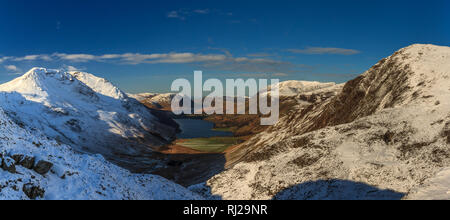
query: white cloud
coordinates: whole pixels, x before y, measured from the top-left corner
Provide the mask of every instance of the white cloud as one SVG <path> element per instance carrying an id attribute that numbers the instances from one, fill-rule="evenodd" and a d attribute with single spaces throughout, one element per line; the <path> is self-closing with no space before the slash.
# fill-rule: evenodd
<path id="1" fill-rule="evenodd" d="M 13 61 L 32 61 L 39 60 L 50 61 L 53 59 L 48 55 L 27 55 L 23 57 L 17 57 L 13 58 Z"/>
<path id="2" fill-rule="evenodd" d="M 209 14 L 210 12 L 210 10 L 208 9 L 196 9 L 198 10 L 194 10 L 193 12 L 199 14 Z"/>
<path id="3" fill-rule="evenodd" d="M 215 70 L 230 71 L 242 71 L 259 73 L 276 72 L 290 72 L 295 65 L 289 62 L 267 59 L 255 59 L 244 57 L 232 58 L 234 57 L 227 57 L 227 59 L 216 62 L 206 62 L 200 65 L 202 68 Z"/>
<path id="4" fill-rule="evenodd" d="M 99 62 L 116 61 L 127 64 L 156 63 L 187 63 L 204 62 L 226 60 L 227 56 L 223 54 L 206 54 L 184 53 L 168 53 L 144 54 L 136 53 L 114 54 L 97 55 L 87 54 L 73 54 L 59 53 L 55 53 L 51 55 L 29 55 L 22 57 L 1 57 L 0 60 L 5 61 L 32 61 L 36 60 L 53 61 L 68 61 L 76 63 L 88 62 L 93 61 Z"/>
<path id="5" fill-rule="evenodd" d="M 272 75 L 272 76 L 277 77 L 286 77 L 290 75 L 286 73 L 275 73 L 273 74 Z"/>
<path id="6" fill-rule="evenodd" d="M 247 54 L 247 56 L 252 57 L 269 57 L 274 55 L 267 53 L 250 53 L 252 54 Z"/>
<path id="7" fill-rule="evenodd" d="M 149 60 L 148 63 L 191 63 L 204 62 L 208 62 L 221 61 L 226 60 L 227 56 L 220 54 L 207 54 L 207 55 L 188 53 L 173 53 L 169 54 L 165 54 L 160 57 L 158 57 L 158 59 L 153 60 Z"/>
<path id="8" fill-rule="evenodd" d="M 47 61 L 51 61 L 52 59 L 50 55 L 25 55 L 27 56 L 19 57 L 11 57 L 13 56 L 0 57 L 0 63 L 8 61 L 17 61 L 15 62 L 24 61 L 33 61 L 40 60 Z"/>
<path id="9" fill-rule="evenodd" d="M 240 57 L 234 57 L 228 50 L 223 50 L 222 53 L 217 53 L 205 54 L 185 52 L 186 53 L 178 53 L 174 52 L 170 53 L 161 53 L 147 54 L 135 53 L 113 54 L 94 55 L 92 54 L 73 54 L 61 53 L 34 55 L 29 55 L 21 57 L 0 57 L 0 60 L 9 62 L 30 61 L 40 60 L 47 61 L 69 63 L 104 62 L 133 65 L 140 64 L 190 64 L 199 65 L 199 67 L 221 70 L 256 72 L 286 72 L 292 67 L 292 63 L 275 60 L 262 58 Z"/>
<path id="10" fill-rule="evenodd" d="M 290 49 L 286 50 L 292 53 L 307 54 L 328 54 L 347 55 L 351 55 L 358 54 L 361 52 L 360 51 L 352 49 L 338 48 L 331 48 L 319 47 L 308 47 L 305 49 Z"/>
<path id="11" fill-rule="evenodd" d="M 78 68 L 70 65 L 63 65 L 62 69 L 64 69 L 71 72 L 73 71 L 74 72 L 82 71 L 83 69 Z"/>
<path id="12" fill-rule="evenodd" d="M 86 54 L 70 54 L 60 53 L 56 53 L 51 56 L 53 56 L 63 60 L 75 62 L 86 62 L 96 60 L 98 59 L 98 57 L 94 55 Z"/>
<path id="13" fill-rule="evenodd" d="M 215 9 L 210 9 L 206 8 L 202 9 L 201 8 L 199 9 L 193 9 L 195 10 L 189 9 L 180 9 L 171 11 L 167 13 L 167 18 L 178 19 L 182 20 L 186 20 L 186 18 L 196 15 L 206 15 L 210 14 L 224 16 L 231 16 L 234 14 L 231 12 L 224 13 L 219 10 Z"/>
<path id="14" fill-rule="evenodd" d="M 7 69 L 8 71 L 17 72 L 19 70 L 17 66 L 13 65 L 7 65 L 3 67 L 5 67 L 5 69 Z"/>
<path id="15" fill-rule="evenodd" d="M 8 57 L 0 57 L 0 63 L 2 63 L 10 58 Z"/>
<path id="16" fill-rule="evenodd" d="M 230 74 L 221 74 L 221 76 L 226 77 L 230 77 L 230 76 L 234 77 L 247 78 L 271 78 L 284 77 L 289 75 L 285 73 L 232 73 Z"/>
<path id="17" fill-rule="evenodd" d="M 175 18 L 183 20 L 185 20 L 185 16 L 183 16 L 179 13 L 181 12 L 176 11 L 172 11 L 168 13 L 167 16 L 169 18 Z"/>
<path id="18" fill-rule="evenodd" d="M 20 68 L 16 67 L 18 66 L 12 65 L 5 65 L 4 68 L 9 72 L 13 74 L 20 74 L 21 71 Z"/>

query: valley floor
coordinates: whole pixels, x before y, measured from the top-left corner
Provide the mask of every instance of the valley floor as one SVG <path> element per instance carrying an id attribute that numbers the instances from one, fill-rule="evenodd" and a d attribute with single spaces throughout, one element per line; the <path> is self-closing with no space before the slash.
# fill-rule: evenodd
<path id="1" fill-rule="evenodd" d="M 226 157 L 226 152 L 230 149 L 250 138 L 250 136 L 240 137 L 232 136 L 230 137 L 202 137 L 186 139 L 178 139 L 172 143 L 174 144 L 164 146 L 157 149 L 156 150 L 167 158 L 167 167 L 162 168 L 152 173 L 155 174 L 160 175 L 184 186 L 191 186 L 205 181 L 217 174 L 224 171 L 227 162 Z M 231 132 L 233 128 L 225 128 L 213 128 L 213 130 L 224 132 Z M 226 121 L 230 121 L 229 117 Z M 235 121 L 239 121 L 236 117 Z M 201 120 L 197 118 L 196 120 Z"/>

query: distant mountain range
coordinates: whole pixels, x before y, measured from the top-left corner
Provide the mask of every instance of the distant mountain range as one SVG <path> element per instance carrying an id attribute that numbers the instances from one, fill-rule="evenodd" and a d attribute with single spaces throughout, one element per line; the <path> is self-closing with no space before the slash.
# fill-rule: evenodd
<path id="1" fill-rule="evenodd" d="M 224 164 L 223 170 L 207 180 L 193 177 L 199 183 L 186 188 L 156 175 L 130 173 L 149 173 L 169 167 L 164 171 L 177 170 L 170 166 L 196 167 L 195 161 L 183 164 L 155 151 L 174 141 L 178 129 L 177 125 L 164 110 L 170 110 L 170 103 L 175 94 L 126 94 L 106 80 L 87 73 L 34 68 L 21 77 L 0 86 L 0 199 L 259 199 L 450 199 L 450 47 L 417 44 L 405 48 L 382 60 L 362 75 L 344 84 L 297 81 L 280 82 L 280 120 L 275 126 L 256 126 L 260 116 L 212 116 L 207 119 L 222 127 L 233 125 L 235 135 L 248 136 L 248 140 L 220 155 Z M 178 177 L 175 172 L 169 175 L 176 181 Z M 268 95 L 267 91 L 261 91 L 259 95 Z"/>

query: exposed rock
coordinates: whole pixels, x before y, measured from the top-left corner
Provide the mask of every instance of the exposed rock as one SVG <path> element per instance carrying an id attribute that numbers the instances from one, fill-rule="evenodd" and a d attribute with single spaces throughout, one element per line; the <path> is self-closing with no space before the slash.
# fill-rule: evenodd
<path id="1" fill-rule="evenodd" d="M 82 129 L 80 125 L 80 121 L 76 119 L 71 119 L 65 123 L 68 127 L 69 126 L 72 130 L 73 131 L 78 133 L 82 131 Z"/>
<path id="2" fill-rule="evenodd" d="M 26 156 L 25 155 L 24 159 L 21 160 L 18 164 L 24 167 L 25 168 L 29 169 L 33 169 L 35 163 L 35 159 L 34 157 Z"/>
<path id="3" fill-rule="evenodd" d="M 2 159 L 1 166 L 2 169 L 11 173 L 16 173 L 15 160 L 10 157 L 6 157 Z"/>
<path id="4" fill-rule="evenodd" d="M 34 171 L 35 171 L 40 174 L 43 175 L 47 174 L 53 166 L 53 164 L 49 162 L 41 160 L 42 161 L 38 161 L 38 162 L 34 167 Z"/>
<path id="5" fill-rule="evenodd" d="M 15 161 L 15 165 L 18 165 L 28 169 L 33 169 L 35 162 L 35 158 L 30 156 L 25 156 L 21 154 L 16 154 L 18 155 L 14 155 L 10 157 Z"/>
<path id="6" fill-rule="evenodd" d="M 446 140 L 447 144 L 450 144 L 450 122 L 448 122 L 448 124 L 447 122 L 443 131 L 443 137 L 446 137 Z"/>
<path id="7" fill-rule="evenodd" d="M 12 160 L 13 158 L 16 164 L 17 164 L 22 160 L 24 156 L 19 154 L 20 155 L 15 155 L 11 156 Z"/>
<path id="8" fill-rule="evenodd" d="M 303 155 L 292 161 L 291 162 L 296 165 L 300 167 L 301 168 L 310 166 L 317 162 L 320 158 L 320 156 L 313 156 L 307 153 Z"/>
<path id="9" fill-rule="evenodd" d="M 43 198 L 45 193 L 45 190 L 40 188 L 39 186 L 36 186 L 31 183 L 27 183 L 29 184 L 24 184 L 22 189 L 26 196 L 31 199 L 34 200 L 39 197 L 39 198 Z"/>

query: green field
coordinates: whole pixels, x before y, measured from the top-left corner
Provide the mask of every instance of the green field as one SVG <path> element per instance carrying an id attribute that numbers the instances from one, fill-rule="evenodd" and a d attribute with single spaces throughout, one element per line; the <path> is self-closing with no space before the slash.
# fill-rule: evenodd
<path id="1" fill-rule="evenodd" d="M 179 143 L 179 145 L 203 152 L 214 153 L 222 153 L 228 148 L 234 145 L 238 144 L 242 142 L 240 138 L 234 137 L 214 137 L 212 138 L 203 138 L 185 139 L 183 143 Z"/>

